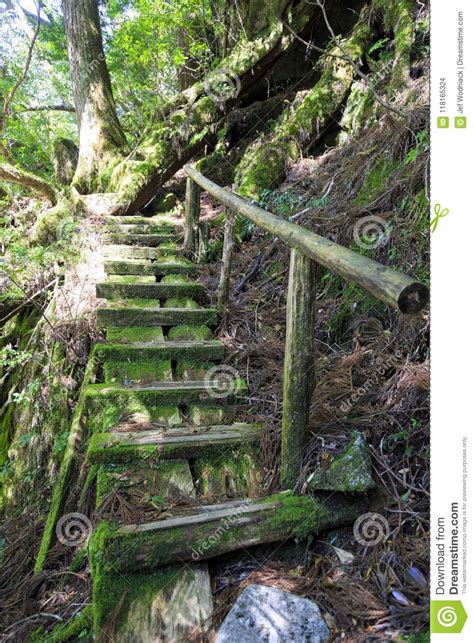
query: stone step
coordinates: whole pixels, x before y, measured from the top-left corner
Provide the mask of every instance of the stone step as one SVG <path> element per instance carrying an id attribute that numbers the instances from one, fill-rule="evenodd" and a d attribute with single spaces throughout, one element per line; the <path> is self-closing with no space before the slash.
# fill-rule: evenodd
<path id="1" fill-rule="evenodd" d="M 96 541 L 101 545 L 102 563 L 114 569 L 118 573 L 155 569 L 176 561 L 199 561 L 251 546 L 281 541 L 291 538 L 304 538 L 314 533 L 345 524 L 352 524 L 367 508 L 367 499 L 341 494 L 322 494 L 311 496 L 297 496 L 288 491 L 257 499 L 244 499 L 214 504 L 168 509 L 167 518 L 146 523 L 125 525 L 120 527 L 111 523 L 101 523 L 92 538 L 92 550 Z"/>
<path id="2" fill-rule="evenodd" d="M 175 255 L 177 251 L 177 245 L 173 242 L 166 242 L 157 247 L 136 246 L 123 244 L 119 245 L 107 245 L 103 247 L 103 256 L 113 261 L 118 261 L 124 259 L 147 260 L 153 261 L 171 255 Z"/>
<path id="3" fill-rule="evenodd" d="M 199 303 L 206 303 L 208 298 L 206 291 L 202 284 L 198 282 L 182 283 L 178 282 L 156 283 L 125 283 L 103 282 L 96 284 L 96 294 L 98 298 L 113 299 L 113 298 L 134 299 L 154 299 L 162 301 L 171 298 L 191 298 Z"/>
<path id="4" fill-rule="evenodd" d="M 149 260 L 105 261 L 104 264 L 105 272 L 109 275 L 130 275 L 153 276 L 160 276 L 172 274 L 194 274 L 197 272 L 195 264 L 184 258 L 169 258 L 164 257 L 153 261 Z"/>
<path id="5" fill-rule="evenodd" d="M 126 326 L 150 326 L 209 325 L 213 326 L 217 324 L 218 317 L 217 310 L 212 308 L 190 309 L 192 308 L 161 308 L 158 306 L 152 307 L 150 306 L 146 307 L 134 306 L 132 301 L 126 308 L 119 306 L 112 306 L 97 309 L 97 317 L 99 325 L 103 327 L 110 326 L 115 326 L 119 327 Z"/>
<path id="6" fill-rule="evenodd" d="M 143 431 L 118 432 L 112 431 L 92 435 L 89 445 L 88 454 L 89 461 L 94 464 L 107 463 L 133 463 L 165 459 L 197 458 L 199 454 L 215 451 L 219 454 L 224 450 L 231 447 L 235 449 L 241 445 L 258 441 L 261 434 L 261 425 L 253 424 L 236 423 L 232 425 L 223 425 L 204 427 L 182 427 L 150 429 Z"/>
<path id="7" fill-rule="evenodd" d="M 224 359 L 225 345 L 220 340 L 196 341 L 171 341 L 143 342 L 138 341 L 123 343 L 115 341 L 97 343 L 94 348 L 94 354 L 98 356 L 99 360 L 129 360 L 133 362 L 169 359 L 175 360 L 182 359 L 192 359 L 216 361 Z"/>
<path id="8" fill-rule="evenodd" d="M 107 243 L 115 245 L 133 245 L 151 247 L 156 247 L 165 242 L 175 242 L 179 239 L 178 235 L 169 233 L 157 234 L 134 234 L 112 233 L 106 233 L 103 238 Z"/>

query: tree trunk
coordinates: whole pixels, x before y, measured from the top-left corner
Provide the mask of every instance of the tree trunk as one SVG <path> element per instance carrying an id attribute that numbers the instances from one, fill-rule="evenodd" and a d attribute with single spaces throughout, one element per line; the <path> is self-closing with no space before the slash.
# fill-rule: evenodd
<path id="1" fill-rule="evenodd" d="M 104 55 L 97 0 L 63 0 L 63 10 L 68 48 L 68 53 L 73 85 L 74 100 L 78 119 L 80 134 L 79 160 L 73 183 L 80 192 L 85 193 L 100 189 L 100 174 L 104 172 L 108 166 L 119 159 L 127 148 L 127 143 L 116 114 L 110 79 Z"/>

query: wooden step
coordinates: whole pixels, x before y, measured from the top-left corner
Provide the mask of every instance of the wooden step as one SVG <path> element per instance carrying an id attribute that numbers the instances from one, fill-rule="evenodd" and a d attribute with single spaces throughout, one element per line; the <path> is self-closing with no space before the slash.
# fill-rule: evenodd
<path id="1" fill-rule="evenodd" d="M 111 340 L 110 342 L 101 342 L 96 344 L 94 348 L 94 353 L 100 360 L 111 359 L 115 359 L 119 360 L 128 359 L 132 361 L 144 360 L 144 361 L 168 359 L 176 360 L 186 358 L 194 358 L 202 360 L 218 361 L 223 359 L 225 350 L 224 344 L 220 340 L 198 341 L 188 341 L 132 342 L 122 343 Z"/>
<path id="2" fill-rule="evenodd" d="M 166 242 L 157 247 L 136 246 L 124 244 L 118 245 L 107 245 L 103 247 L 103 253 L 104 257 L 113 260 L 131 259 L 140 260 L 154 260 L 171 255 L 175 255 L 177 250 L 177 245 L 173 242 Z"/>
<path id="3" fill-rule="evenodd" d="M 203 640 L 208 629 L 213 609 L 211 587 L 207 564 L 203 563 L 170 566 L 150 574 L 115 575 L 103 565 L 100 548 L 91 551 L 92 593 L 95 633 L 99 640 L 106 625 L 108 638 L 117 642 L 146 641 L 180 641 Z M 147 485 L 149 493 L 166 498 L 196 497 L 190 468 L 188 462 L 167 462 L 153 470 L 148 469 L 143 472 L 148 481 L 152 473 L 152 485 Z M 114 467 L 110 472 L 102 468 L 96 480 L 102 496 L 115 485 L 107 478 L 109 473 L 116 483 L 121 468 Z"/>
<path id="4" fill-rule="evenodd" d="M 106 308 L 97 308 L 97 318 L 100 326 L 167 326 L 190 325 L 199 325 L 203 324 L 212 326 L 217 324 L 218 316 L 216 309 L 208 308 L 196 309 L 182 308 L 138 307 L 131 303 L 127 308 L 110 306 Z"/>
<path id="5" fill-rule="evenodd" d="M 104 562 L 120 572 L 154 569 L 178 560 L 186 561 L 206 559 L 251 546 L 281 541 L 294 537 L 303 538 L 326 529 L 352 523 L 367 509 L 367 499 L 335 493 L 310 496 L 297 496 L 288 491 L 263 498 L 232 501 L 216 504 L 170 510 L 174 515 L 165 519 L 147 523 L 117 527 L 107 523 L 101 523 L 93 537 L 101 544 Z"/>
<path id="6" fill-rule="evenodd" d="M 127 234 L 140 234 L 138 235 L 147 234 L 167 234 L 165 235 L 176 234 L 176 230 L 174 226 L 172 226 L 156 223 L 152 223 L 148 222 L 147 224 L 142 223 L 128 224 L 124 224 L 114 223 L 104 226 L 103 231 L 108 233 Z"/>
<path id="7" fill-rule="evenodd" d="M 123 261 L 104 261 L 105 272 L 109 275 L 130 275 L 159 276 L 173 274 L 194 274 L 197 272 L 195 264 L 188 260 L 183 258 L 175 258 L 171 259 L 165 258 L 161 258 L 154 261 L 133 260 Z"/>
<path id="8" fill-rule="evenodd" d="M 105 433 L 96 433 L 92 436 L 89 444 L 88 455 L 89 461 L 94 464 L 105 463 L 133 463 L 155 459 L 166 459 L 197 458 L 201 452 L 215 451 L 219 454 L 227 447 L 237 448 L 243 444 L 259 441 L 261 433 L 261 425 L 253 424 L 236 423 L 231 425 L 222 425 L 206 427 L 183 427 L 151 429 L 143 431 L 119 432 L 110 431 Z"/>
<path id="9" fill-rule="evenodd" d="M 246 384 L 244 380 L 236 378 L 229 389 L 228 383 L 219 380 L 209 383 L 202 381 L 158 382 L 145 386 L 129 386 L 122 384 L 90 384 L 86 390 L 86 402 L 89 408 L 94 401 L 102 408 L 107 404 L 124 405 L 124 410 L 129 402 L 145 406 L 158 407 L 164 405 L 189 405 L 193 403 L 208 404 L 216 403 L 223 404 L 243 395 L 246 390 Z"/>
<path id="10" fill-rule="evenodd" d="M 177 235 L 168 233 L 158 234 L 133 234 L 111 233 L 106 233 L 104 236 L 104 240 L 108 243 L 116 245 L 133 245 L 151 247 L 155 247 L 165 242 L 176 242 L 179 238 Z"/>
<path id="11" fill-rule="evenodd" d="M 114 215 L 106 217 L 107 224 L 151 224 L 160 225 L 174 229 L 176 225 L 169 218 L 162 216 L 156 216 L 156 215 L 148 217 L 136 214 L 138 215 L 128 215 L 122 216 L 118 215 Z"/>
<path id="12" fill-rule="evenodd" d="M 165 283 L 124 283 L 102 282 L 96 284 L 96 294 L 98 298 L 103 298 L 108 299 L 117 298 L 132 299 L 136 298 L 143 299 L 155 299 L 163 301 L 169 298 L 191 298 L 200 303 L 205 303 L 207 300 L 207 294 L 205 289 L 202 284 L 198 282 L 182 283 L 177 282 L 173 283 L 169 282 Z"/>

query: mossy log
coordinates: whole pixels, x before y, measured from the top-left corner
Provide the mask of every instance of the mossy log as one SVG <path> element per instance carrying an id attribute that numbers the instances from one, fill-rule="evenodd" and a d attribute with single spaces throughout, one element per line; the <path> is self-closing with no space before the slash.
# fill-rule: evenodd
<path id="1" fill-rule="evenodd" d="M 170 282 L 164 283 L 122 283 L 105 282 L 96 284 L 96 291 L 97 297 L 106 299 L 121 298 L 131 299 L 135 298 L 144 299 L 155 299 L 161 301 L 171 298 L 191 298 L 201 304 L 206 303 L 208 298 L 204 286 L 198 282 L 194 283 L 174 283 Z"/>
<path id="2" fill-rule="evenodd" d="M 195 156 L 208 144 L 215 140 L 215 133 L 225 118 L 224 114 L 239 101 L 243 100 L 253 86 L 259 83 L 274 63 L 295 41 L 295 33 L 300 32 L 315 13 L 315 6 L 299 1 L 286 18 L 294 33 L 286 31 L 283 20 L 275 20 L 266 33 L 250 41 L 240 43 L 209 77 L 197 83 L 177 96 L 173 97 L 163 109 L 158 124 L 146 133 L 137 149 L 114 168 L 108 190 L 117 192 L 117 213 L 135 212 L 152 198 L 163 184 L 181 168 L 183 164 Z M 221 84 L 227 87 L 223 92 Z"/>
<path id="3" fill-rule="evenodd" d="M 132 260 L 124 261 L 105 261 L 104 266 L 105 272 L 109 275 L 144 275 L 161 276 L 171 274 L 196 274 L 196 266 L 184 258 L 170 258 L 166 259 L 157 260 L 153 262 L 149 261 Z"/>
<path id="4" fill-rule="evenodd" d="M 221 203 L 246 217 L 260 228 L 286 242 L 290 247 L 298 249 L 306 256 L 370 293 L 375 297 L 404 313 L 417 313 L 429 302 L 429 290 L 425 285 L 412 278 L 331 241 L 295 224 L 280 218 L 259 207 L 253 205 L 238 195 L 213 183 L 186 164 L 185 172 Z"/>
<path id="5" fill-rule="evenodd" d="M 314 387 L 314 345 L 316 294 L 316 263 L 305 256 L 298 250 L 292 249 L 291 253 L 286 316 L 286 336 L 284 372 L 282 432 L 281 465 L 281 479 L 283 488 L 290 488 L 295 485 L 299 476 L 307 434 L 307 428 L 311 399 Z"/>
<path id="6" fill-rule="evenodd" d="M 255 545 L 275 542 L 293 537 L 303 538 L 326 529 L 353 522 L 366 508 L 366 499 L 359 497 L 349 497 L 338 494 L 312 496 L 297 496 L 286 492 L 255 500 L 239 500 L 210 505 L 193 507 L 165 520 L 137 525 L 128 525 L 118 528 L 108 523 L 101 523 L 90 543 L 92 558 L 99 557 L 103 567 L 120 573 L 130 571 L 149 570 L 177 561 L 195 561 L 211 558 L 228 552 Z"/>
<path id="7" fill-rule="evenodd" d="M 225 345 L 220 340 L 190 341 L 174 341 L 170 340 L 158 342 L 135 341 L 131 343 L 125 336 L 123 344 L 116 341 L 98 343 L 95 347 L 95 354 L 99 360 L 109 359 L 128 360 L 133 362 L 168 359 L 176 360 L 181 358 L 216 361 L 224 359 Z"/>
<path id="8" fill-rule="evenodd" d="M 86 402 L 86 396 L 87 388 L 95 375 L 96 367 L 95 360 L 91 357 L 88 362 L 85 372 L 77 405 L 73 417 L 66 447 L 63 457 L 58 478 L 55 483 L 52 496 L 50 509 L 36 559 L 34 570 L 35 574 L 39 574 L 43 569 L 49 549 L 53 541 L 57 522 L 61 515 L 66 497 L 68 485 L 71 479 L 75 463 L 75 459 L 82 440 L 85 425 L 83 415 Z"/>
<path id="9" fill-rule="evenodd" d="M 149 307 L 144 308 L 138 307 L 134 307 L 132 300 L 127 308 L 114 307 L 102 308 L 97 309 L 97 316 L 99 325 L 108 326 L 128 327 L 133 326 L 151 327 L 156 326 L 199 325 L 204 324 L 213 325 L 217 325 L 217 309 L 211 309 L 169 308 Z"/>
<path id="10" fill-rule="evenodd" d="M 329 52 L 324 62 L 321 77 L 314 87 L 308 91 L 299 92 L 293 102 L 281 116 L 272 134 L 261 138 L 253 145 L 249 147 L 236 169 L 235 182 L 240 193 L 249 198 L 258 199 L 263 189 L 275 188 L 285 178 L 285 168 L 288 161 L 296 161 L 315 141 L 334 116 L 343 103 L 354 79 L 354 68 L 340 48 L 336 46 Z M 371 32 L 369 19 L 365 9 L 351 34 L 341 43 L 354 62 L 359 60 L 369 40 Z"/>

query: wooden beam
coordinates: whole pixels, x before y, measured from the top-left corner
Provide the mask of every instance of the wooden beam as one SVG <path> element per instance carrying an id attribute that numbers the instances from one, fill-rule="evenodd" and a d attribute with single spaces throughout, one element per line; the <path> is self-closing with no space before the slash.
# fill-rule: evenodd
<path id="1" fill-rule="evenodd" d="M 295 224 L 280 218 L 251 203 L 227 189 L 217 185 L 202 175 L 189 165 L 185 165 L 184 169 L 187 175 L 224 205 L 245 216 L 257 226 L 284 241 L 291 247 L 298 249 L 305 255 L 350 282 L 354 283 L 370 293 L 375 297 L 405 313 L 417 313 L 425 307 L 429 300 L 429 291 L 427 287 L 413 278 L 372 260 Z"/>
<path id="2" fill-rule="evenodd" d="M 185 210 L 185 227 L 184 250 L 185 255 L 191 258 L 195 256 L 197 248 L 197 233 L 200 211 L 200 198 L 201 190 L 198 184 L 188 177 L 186 183 Z"/>
<path id="3" fill-rule="evenodd" d="M 233 245 L 234 247 L 233 235 L 234 215 L 232 211 L 225 209 L 225 217 L 224 236 L 222 260 L 222 265 L 219 284 L 217 291 L 217 309 L 221 312 L 225 309 L 229 301 L 230 291 L 230 278 L 232 259 Z"/>
<path id="4" fill-rule="evenodd" d="M 204 506 L 196 506 L 179 510 L 168 518 L 150 523 L 123 526 L 115 530 L 104 524 L 103 534 L 96 532 L 95 536 L 101 544 L 101 554 L 103 562 L 121 573 L 134 570 L 135 574 L 144 569 L 153 569 L 179 561 L 199 561 L 250 546 L 281 541 L 290 538 L 303 538 L 326 529 L 352 523 L 366 508 L 366 501 L 363 496 L 347 496 L 343 494 L 321 494 L 313 496 L 296 496 L 288 492 L 253 500 L 248 499 Z"/>
<path id="5" fill-rule="evenodd" d="M 316 263 L 297 250 L 291 249 L 287 304 L 283 402 L 281 468 L 281 479 L 283 488 L 292 488 L 297 483 L 304 451 L 311 398 L 314 387 L 314 343 L 316 292 Z"/>

